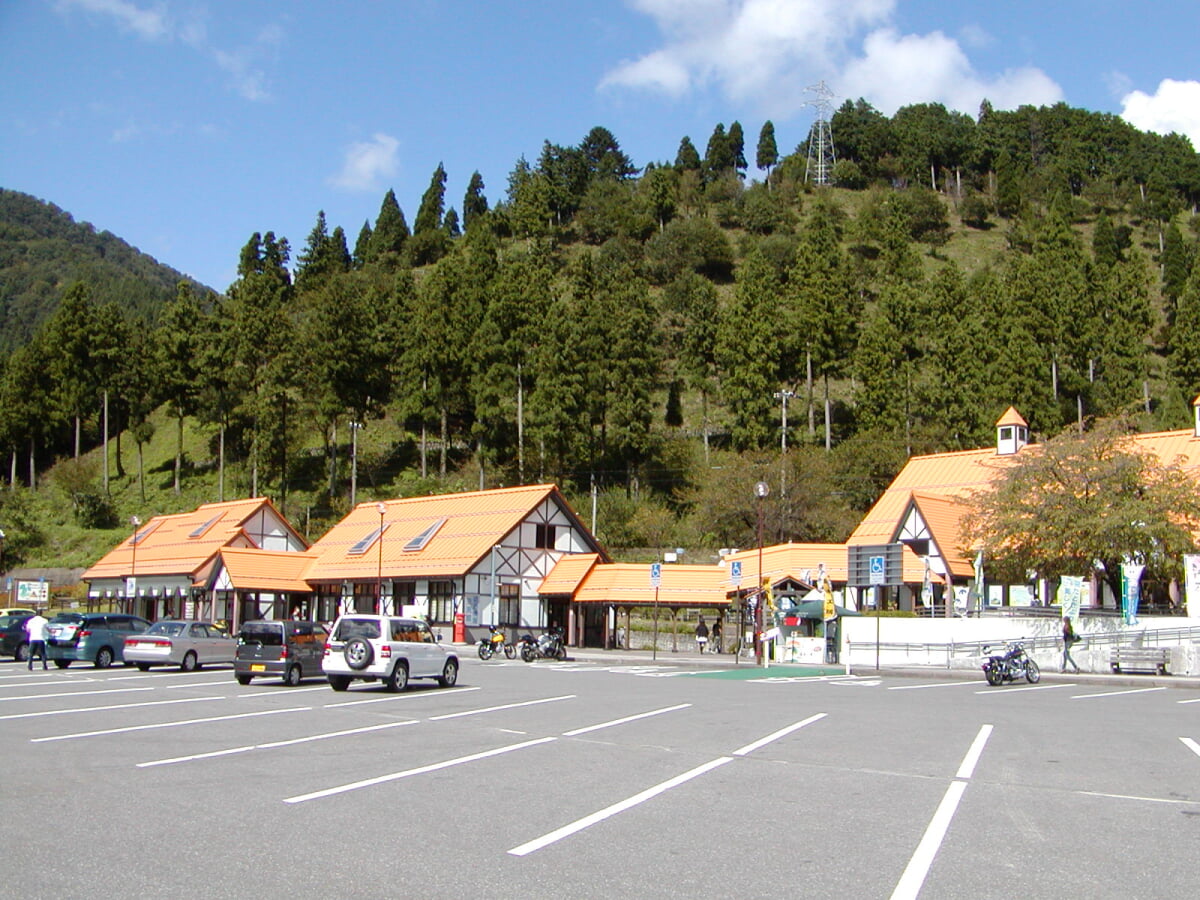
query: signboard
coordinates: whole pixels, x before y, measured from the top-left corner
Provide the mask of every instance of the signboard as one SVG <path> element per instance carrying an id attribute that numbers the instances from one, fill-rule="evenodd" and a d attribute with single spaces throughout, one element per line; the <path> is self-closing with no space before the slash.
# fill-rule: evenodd
<path id="1" fill-rule="evenodd" d="M 1186 600 L 1187 613 L 1189 617 L 1200 618 L 1200 555 L 1189 554 L 1184 556 Z"/>
<path id="2" fill-rule="evenodd" d="M 732 583 L 735 589 L 740 587 L 742 576 L 742 561 L 736 560 L 731 562 L 731 577 Z"/>
<path id="3" fill-rule="evenodd" d="M 650 583 L 652 587 L 658 588 L 661 584 L 661 563 L 653 563 L 650 567 Z"/>
<path id="4" fill-rule="evenodd" d="M 47 605 L 49 600 L 49 584 L 43 580 L 37 581 L 17 581 L 17 606 L 29 608 Z"/>
<path id="5" fill-rule="evenodd" d="M 851 545 L 848 549 L 848 587 L 857 587 L 899 586 L 903 584 L 902 559 L 902 543 L 895 543 L 872 545 Z"/>

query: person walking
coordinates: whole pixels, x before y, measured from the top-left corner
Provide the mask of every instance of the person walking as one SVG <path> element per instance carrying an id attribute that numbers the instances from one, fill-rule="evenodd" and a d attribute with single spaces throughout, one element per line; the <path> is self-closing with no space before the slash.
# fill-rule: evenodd
<path id="1" fill-rule="evenodd" d="M 1079 672 L 1080 668 L 1071 656 L 1071 649 L 1073 645 L 1081 640 L 1080 636 L 1074 631 L 1072 620 L 1068 617 L 1064 617 L 1063 622 L 1062 636 L 1063 642 L 1063 657 L 1060 672 L 1066 673 L 1068 663 L 1072 666 L 1075 672 Z"/>
<path id="2" fill-rule="evenodd" d="M 702 616 L 695 630 L 696 639 L 699 652 L 703 653 L 708 640 L 709 630 Z"/>
<path id="3" fill-rule="evenodd" d="M 47 669 L 47 653 L 45 644 L 47 619 L 38 611 L 25 622 L 24 628 L 27 636 L 28 646 L 28 669 L 32 671 L 35 655 L 40 655 L 43 669 Z"/>
<path id="4" fill-rule="evenodd" d="M 711 631 L 711 636 L 712 640 L 711 647 L 711 651 L 718 654 L 722 652 L 722 627 L 721 618 L 718 616 L 713 625 Z"/>

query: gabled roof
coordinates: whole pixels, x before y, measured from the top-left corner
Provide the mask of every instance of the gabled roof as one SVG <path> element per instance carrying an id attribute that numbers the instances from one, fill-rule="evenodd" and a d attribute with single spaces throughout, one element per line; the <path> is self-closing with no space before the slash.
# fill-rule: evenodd
<path id="1" fill-rule="evenodd" d="M 311 592 L 311 588 L 303 577 L 315 558 L 309 551 L 304 553 L 243 548 L 224 547 L 219 551 L 220 561 L 233 589 L 241 591 L 285 592 Z"/>
<path id="2" fill-rule="evenodd" d="M 599 560 L 599 553 L 587 553 L 585 554 L 570 554 L 561 558 L 542 582 L 538 589 L 538 594 L 549 595 L 574 594 L 580 584 L 592 570 Z"/>
<path id="3" fill-rule="evenodd" d="M 1014 425 L 1024 427 L 1028 425 L 1026 421 L 1014 407 L 1010 406 L 996 423 L 997 427 Z"/>
<path id="4" fill-rule="evenodd" d="M 243 526 L 267 506 L 282 525 L 290 530 L 290 526 L 266 497 L 203 505 L 189 512 L 153 517 L 82 574 L 82 580 L 118 579 L 134 575 L 140 577 L 182 575 L 193 577 L 204 570 L 221 548 L 229 546 L 254 546 Z M 304 539 L 294 535 L 303 545 Z"/>
<path id="5" fill-rule="evenodd" d="M 382 540 L 378 534 L 381 516 L 376 502 L 361 503 L 311 547 L 309 552 L 316 557 L 305 578 L 312 584 L 371 579 L 382 573 L 383 578 L 453 578 L 467 574 L 544 501 L 552 501 L 575 525 L 582 538 L 600 555 L 604 552 L 581 523 L 555 485 L 547 484 L 453 494 L 407 498 L 384 501 Z"/>
<path id="6" fill-rule="evenodd" d="M 952 575 L 967 578 L 973 577 L 973 559 L 967 557 L 959 546 L 962 520 L 969 508 L 967 504 L 955 498 L 922 492 L 912 492 L 911 505 L 916 508 Z"/>
<path id="7" fill-rule="evenodd" d="M 714 606 L 725 607 L 729 602 L 726 592 L 727 573 L 717 565 L 661 565 L 660 585 L 656 591 L 650 580 L 650 564 L 615 564 L 595 565 L 583 580 L 574 596 L 575 603 L 603 603 L 625 606 L 653 606 L 656 602 L 661 606 L 688 607 Z"/>
<path id="8" fill-rule="evenodd" d="M 966 501 L 976 492 L 987 489 L 1002 472 L 1025 454 L 1040 452 L 1038 445 L 1026 445 L 1016 454 L 1000 455 L 992 448 L 912 457 L 860 522 L 847 541 L 849 545 L 884 544 L 893 539 L 913 498 L 917 496 L 923 515 L 926 509 L 937 524 L 926 523 L 934 528 L 939 548 L 950 560 L 967 549 L 961 546 L 961 512 L 954 522 L 948 506 L 935 511 L 933 498 L 941 498 L 942 502 Z M 1177 465 L 1200 481 L 1200 440 L 1190 430 L 1128 435 L 1129 446 L 1151 453 L 1165 464 Z M 960 575 L 959 562 L 955 562 L 951 572 Z"/>

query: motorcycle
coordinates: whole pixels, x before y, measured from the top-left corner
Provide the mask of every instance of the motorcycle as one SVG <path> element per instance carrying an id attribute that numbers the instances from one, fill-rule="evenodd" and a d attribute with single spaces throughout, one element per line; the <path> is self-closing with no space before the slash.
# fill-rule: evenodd
<path id="1" fill-rule="evenodd" d="M 505 632 L 496 626 L 489 626 L 490 634 L 479 641 L 478 653 L 481 660 L 487 660 L 497 653 L 503 652 L 506 658 L 513 659 L 516 655 L 516 646 L 507 642 Z"/>
<path id="2" fill-rule="evenodd" d="M 535 639 L 530 633 L 523 636 L 520 651 L 522 660 L 529 662 L 543 658 L 547 659 L 566 660 L 566 651 L 561 632 L 557 630 L 551 630 Z"/>
<path id="3" fill-rule="evenodd" d="M 988 684 L 996 687 L 1006 682 L 1013 682 L 1023 676 L 1030 684 L 1040 681 L 1040 670 L 1036 662 L 1026 654 L 1023 643 L 1018 641 L 1006 644 L 1005 653 L 988 655 L 987 659 L 982 666 Z M 983 651 L 987 655 L 991 648 L 984 646 Z"/>

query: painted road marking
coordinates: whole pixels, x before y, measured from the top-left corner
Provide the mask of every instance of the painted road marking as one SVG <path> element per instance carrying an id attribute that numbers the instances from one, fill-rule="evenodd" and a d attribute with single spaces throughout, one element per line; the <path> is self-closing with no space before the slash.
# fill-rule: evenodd
<path id="1" fill-rule="evenodd" d="M 68 714 L 140 708 L 145 707 L 226 699 L 222 697 L 197 697 L 195 698 L 183 698 L 170 700 L 152 701 L 102 706 L 86 707 L 15 714 L 0 716 L 0 720 L 44 717 Z"/>
<path id="2" fill-rule="evenodd" d="M 338 708 L 382 702 L 401 700 L 411 701 L 431 697 L 443 697 L 455 693 L 477 691 L 480 687 L 463 687 L 444 690 L 419 693 L 399 694 L 386 694 L 382 696 L 371 696 L 366 699 L 346 701 L 324 704 L 322 708 Z"/>
<path id="3" fill-rule="evenodd" d="M 686 703 L 674 706 L 637 714 L 614 720 L 569 731 L 563 733 L 564 736 L 575 736 L 613 726 L 619 725 L 673 711 L 689 708 L 692 704 Z"/>
<path id="4" fill-rule="evenodd" d="M 1079 695 L 1074 695 L 1069 699 L 1089 699 L 1093 698 L 1117 696 L 1142 693 L 1164 691 L 1166 687 L 1150 687 L 1152 688 L 1135 689 Z"/>
<path id="5" fill-rule="evenodd" d="M 436 721 L 486 713 L 503 710 L 530 706 L 576 698 L 577 695 L 564 695 L 560 696 L 501 705 L 485 708 L 464 711 L 431 717 L 429 721 Z"/>
<path id="6" fill-rule="evenodd" d="M 916 900 L 933 861 L 947 832 L 966 787 L 976 764 L 993 729 L 992 725 L 986 724 L 981 727 L 960 766 L 955 778 L 948 787 L 936 811 L 891 896 L 893 900 Z"/>
<path id="7" fill-rule="evenodd" d="M 295 804 L 336 795 L 417 775 L 431 772 L 555 741 L 556 737 L 547 737 L 502 747 L 432 764 L 326 789 L 284 799 L 284 803 Z"/>
<path id="8" fill-rule="evenodd" d="M 826 717 L 827 713 L 819 713 L 777 731 L 734 751 L 732 755 L 736 757 L 744 756 L 768 744 L 814 722 Z"/>
<path id="9" fill-rule="evenodd" d="M 52 699 L 56 697 L 87 696 L 116 693 L 141 692 L 155 690 L 154 688 L 126 688 L 74 691 L 49 694 L 28 695 L 0 698 L 0 702 L 22 701 L 36 699 Z"/>
<path id="10" fill-rule="evenodd" d="M 195 761 L 264 749 L 272 749 L 328 739 L 366 733 L 408 725 L 417 724 L 417 720 L 407 720 L 308 736 L 304 737 L 246 746 L 231 748 L 186 756 L 149 761 L 136 764 L 138 768 L 144 768 Z"/>
<path id="11" fill-rule="evenodd" d="M 313 707 L 297 707 L 291 708 L 194 719 L 171 722 L 149 724 L 94 731 L 44 737 L 31 739 L 31 743 L 38 743 L 87 738 L 101 736 L 190 725 L 257 717 L 303 711 L 310 711 Z"/>

